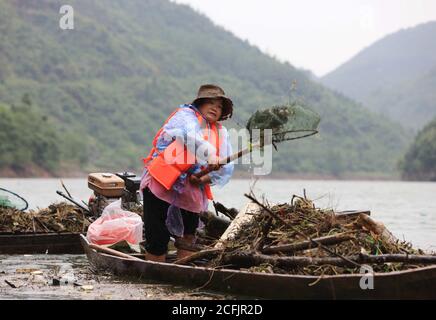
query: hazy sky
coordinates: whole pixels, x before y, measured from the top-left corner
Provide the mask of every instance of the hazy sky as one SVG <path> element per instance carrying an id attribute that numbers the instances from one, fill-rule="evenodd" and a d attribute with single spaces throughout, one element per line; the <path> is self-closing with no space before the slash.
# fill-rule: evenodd
<path id="1" fill-rule="evenodd" d="M 282 60 L 287 60 L 295 66 L 313 71 L 316 75 L 321 76 L 332 70 L 375 41 L 392 32 L 436 19 L 436 0 L 294 0 L 174 0 L 175 2 L 188 4 L 197 10 L 205 14 L 217 24 L 232 32 L 237 36 L 247 40 L 264 51 Z"/>

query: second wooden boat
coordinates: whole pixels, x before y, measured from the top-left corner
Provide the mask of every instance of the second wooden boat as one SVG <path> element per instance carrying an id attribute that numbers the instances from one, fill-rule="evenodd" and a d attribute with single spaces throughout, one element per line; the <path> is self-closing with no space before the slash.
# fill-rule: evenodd
<path id="1" fill-rule="evenodd" d="M 0 254 L 83 254 L 84 252 L 80 240 L 80 233 L 25 233 L 21 234 L 3 233 L 0 236 Z"/>

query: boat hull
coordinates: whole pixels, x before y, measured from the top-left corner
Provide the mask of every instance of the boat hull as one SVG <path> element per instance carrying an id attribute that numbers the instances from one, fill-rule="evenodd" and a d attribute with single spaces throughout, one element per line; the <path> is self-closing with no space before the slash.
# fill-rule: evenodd
<path id="1" fill-rule="evenodd" d="M 32 233 L 30 234 L 0 234 L 0 254 L 77 254 L 83 254 L 84 252 L 80 240 L 80 233 Z"/>
<path id="2" fill-rule="evenodd" d="M 141 279 L 187 286 L 191 288 L 200 288 L 225 293 L 229 293 L 247 297 L 273 299 L 436 299 L 436 266 L 426 267 L 405 271 L 386 273 L 375 273 L 374 278 L 374 289 L 363 289 L 359 286 L 363 275 L 347 275 L 325 276 L 320 279 L 315 276 L 268 274 L 264 273 L 254 273 L 227 269 L 215 270 L 210 268 L 196 267 L 146 261 L 131 260 L 97 252 L 89 247 L 86 238 L 82 236 L 81 239 L 84 251 L 92 265 L 98 269 L 110 271 L 116 275 L 135 277 Z"/>

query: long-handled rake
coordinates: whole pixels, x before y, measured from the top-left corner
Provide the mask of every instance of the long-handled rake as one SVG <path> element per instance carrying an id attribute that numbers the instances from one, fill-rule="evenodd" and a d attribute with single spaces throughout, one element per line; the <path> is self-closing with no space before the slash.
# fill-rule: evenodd
<path id="1" fill-rule="evenodd" d="M 249 119 L 246 126 L 250 134 L 250 139 L 248 147 L 225 158 L 219 160 L 218 165 L 212 165 L 194 175 L 199 178 L 213 171 L 217 170 L 222 166 L 250 153 L 257 148 L 263 148 L 265 145 L 265 136 L 269 133 L 265 130 L 271 130 L 271 139 L 266 143 L 271 143 L 277 151 L 277 144 L 286 141 L 299 139 L 311 136 L 318 133 L 318 126 L 321 119 L 319 115 L 312 110 L 297 103 L 282 105 L 256 111 Z M 256 128 L 260 132 L 258 141 L 253 141 L 253 133 Z"/>

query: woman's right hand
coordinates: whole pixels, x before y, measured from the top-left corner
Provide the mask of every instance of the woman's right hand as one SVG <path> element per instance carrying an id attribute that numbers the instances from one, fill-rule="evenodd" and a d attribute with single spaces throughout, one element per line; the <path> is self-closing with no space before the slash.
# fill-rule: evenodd
<path id="1" fill-rule="evenodd" d="M 212 170 L 210 171 L 215 171 L 219 169 L 221 167 L 220 162 L 220 158 L 214 155 L 215 156 L 211 156 L 208 161 L 208 169 Z"/>

